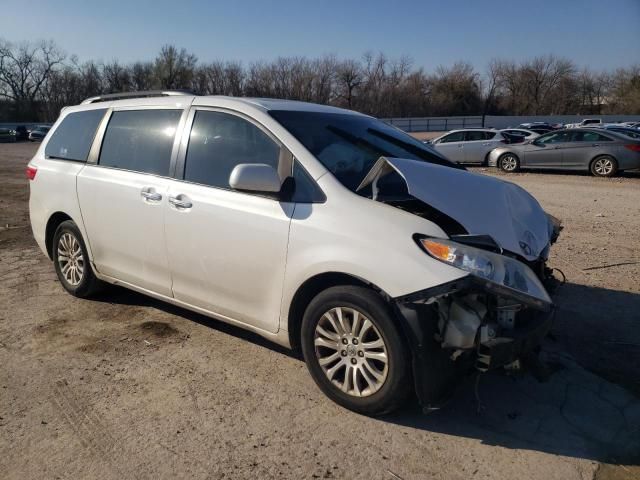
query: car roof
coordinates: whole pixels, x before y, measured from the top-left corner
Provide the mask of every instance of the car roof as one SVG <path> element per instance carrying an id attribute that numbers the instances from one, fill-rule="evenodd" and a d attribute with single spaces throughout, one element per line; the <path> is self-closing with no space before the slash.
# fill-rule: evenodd
<path id="1" fill-rule="evenodd" d="M 456 129 L 448 131 L 445 135 L 447 134 L 461 132 L 475 131 L 490 132 L 498 132 L 498 130 L 490 128 L 478 128 L 468 127 L 470 128 Z"/>
<path id="2" fill-rule="evenodd" d="M 186 107 L 192 104 L 196 106 L 229 107 L 249 106 L 263 111 L 276 110 L 335 113 L 357 115 L 364 115 L 354 111 L 331 106 L 293 100 L 245 97 L 236 97 L 217 95 L 204 96 L 194 95 L 171 95 L 167 96 L 151 96 L 139 98 L 129 98 L 117 99 L 105 98 L 105 101 L 96 101 L 73 106 L 65 107 L 64 110 L 79 111 L 113 107 L 117 108 L 128 107 L 161 106 Z"/>

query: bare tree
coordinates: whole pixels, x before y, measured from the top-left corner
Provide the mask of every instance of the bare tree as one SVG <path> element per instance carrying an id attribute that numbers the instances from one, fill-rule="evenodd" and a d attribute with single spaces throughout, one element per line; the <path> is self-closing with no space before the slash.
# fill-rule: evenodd
<path id="1" fill-rule="evenodd" d="M 174 45 L 166 45 L 161 48 L 160 54 L 156 57 L 154 66 L 156 79 L 158 83 L 159 88 L 168 89 L 186 89 L 190 88 L 197 61 L 197 57 L 187 52 L 184 48 L 179 51 Z"/>
<path id="2" fill-rule="evenodd" d="M 337 90 L 336 95 L 338 99 L 344 101 L 346 107 L 350 109 L 354 107 L 354 100 L 357 90 L 363 82 L 363 73 L 360 64 L 354 60 L 346 60 L 337 65 L 336 78 L 336 86 Z"/>
<path id="3" fill-rule="evenodd" d="M 53 43 L 43 41 L 36 44 L 28 43 L 15 44 L 5 41 L 0 41 L 0 96 L 13 101 L 17 107 L 19 113 L 32 108 L 45 83 L 49 78 L 54 70 L 62 64 L 65 56 Z"/>
<path id="4" fill-rule="evenodd" d="M 204 94 L 289 98 L 345 107 L 381 117 L 405 116 L 502 114 L 633 113 L 640 113 L 640 64 L 610 72 L 598 72 L 585 68 L 579 71 L 571 61 L 550 55 L 535 58 L 518 63 L 509 60 L 492 59 L 482 77 L 470 64 L 461 62 L 427 73 L 421 68 L 415 68 L 410 57 L 389 58 L 382 53 L 366 52 L 360 60 L 346 59 L 339 61 L 331 54 L 319 58 L 279 57 L 272 61 L 254 62 L 245 68 L 241 63 L 221 60 L 199 65 L 194 55 L 170 45 L 165 45 L 154 60 L 123 64 L 115 60 L 101 65 L 91 60 L 81 63 L 73 55 L 68 62 L 52 42 L 14 44 L 0 40 L 0 117 L 8 119 L 54 120 L 62 107 L 101 93 L 137 90 L 185 88 Z"/>

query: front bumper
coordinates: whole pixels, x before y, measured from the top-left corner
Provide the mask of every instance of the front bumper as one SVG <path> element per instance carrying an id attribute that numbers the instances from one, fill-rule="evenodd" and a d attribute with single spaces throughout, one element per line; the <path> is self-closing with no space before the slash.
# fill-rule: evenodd
<path id="1" fill-rule="evenodd" d="M 442 324 L 443 310 L 437 299 L 453 299 L 473 295 L 483 295 L 489 305 L 497 305 L 496 298 L 469 278 L 396 299 L 396 305 L 401 316 L 412 352 L 412 360 L 416 395 L 424 408 L 439 408 L 452 394 L 464 374 L 474 370 L 483 372 L 504 367 L 519 359 L 528 357 L 535 351 L 552 327 L 554 307 L 546 311 L 525 307 L 518 311 L 511 328 L 506 328 L 496 322 L 497 313 L 489 308 L 465 345 L 453 345 L 447 342 L 447 336 Z"/>

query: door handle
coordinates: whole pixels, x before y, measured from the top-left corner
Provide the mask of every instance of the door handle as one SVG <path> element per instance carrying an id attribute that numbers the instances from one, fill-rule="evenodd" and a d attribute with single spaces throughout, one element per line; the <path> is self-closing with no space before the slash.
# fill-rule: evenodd
<path id="1" fill-rule="evenodd" d="M 601 145 L 597 143 L 595 143 L 590 146 L 594 147 L 598 147 Z"/>
<path id="2" fill-rule="evenodd" d="M 162 196 L 159 192 L 158 194 L 153 187 L 146 187 L 141 190 L 140 194 L 145 200 L 153 202 L 158 202 L 162 200 Z"/>
<path id="3" fill-rule="evenodd" d="M 186 195 L 180 194 L 176 196 L 169 196 L 168 199 L 169 203 L 175 207 L 176 209 L 183 210 L 192 208 L 192 203 Z"/>

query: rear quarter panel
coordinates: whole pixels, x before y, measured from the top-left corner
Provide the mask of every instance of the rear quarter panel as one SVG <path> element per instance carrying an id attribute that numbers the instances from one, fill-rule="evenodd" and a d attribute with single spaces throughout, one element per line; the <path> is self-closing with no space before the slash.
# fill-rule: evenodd
<path id="1" fill-rule="evenodd" d="M 89 247 L 79 207 L 76 189 L 76 176 L 83 168 L 85 163 L 60 160 L 44 159 L 44 146 L 42 146 L 29 164 L 37 168 L 36 178 L 30 182 L 29 212 L 32 230 L 35 239 L 42 251 L 47 254 L 45 242 L 46 226 L 51 216 L 57 212 L 65 213 L 76 223 L 82 234 L 88 249 Z M 90 250 L 89 257 L 92 258 Z"/>

